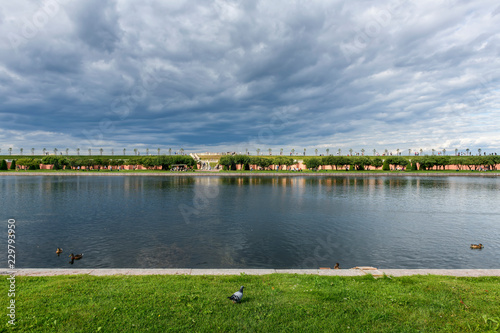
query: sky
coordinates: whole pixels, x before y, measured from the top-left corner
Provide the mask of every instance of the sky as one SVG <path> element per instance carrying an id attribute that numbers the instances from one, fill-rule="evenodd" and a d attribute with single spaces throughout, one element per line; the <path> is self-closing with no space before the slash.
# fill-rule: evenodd
<path id="1" fill-rule="evenodd" d="M 31 148 L 74 152 L 103 149 L 105 153 L 148 149 L 153 153 L 183 149 L 187 152 L 255 151 L 278 153 L 282 148 L 287 155 L 293 148 L 296 152 L 347 152 L 400 151 L 464 151 L 500 152 L 500 5 L 497 1 L 427 0 L 337 1 L 293 0 L 253 1 L 220 0 L 210 1 L 57 0 L 27 1 L 2 1 L 0 7 L 0 154 L 5 154 L 10 147 L 14 153 L 31 154 Z"/>

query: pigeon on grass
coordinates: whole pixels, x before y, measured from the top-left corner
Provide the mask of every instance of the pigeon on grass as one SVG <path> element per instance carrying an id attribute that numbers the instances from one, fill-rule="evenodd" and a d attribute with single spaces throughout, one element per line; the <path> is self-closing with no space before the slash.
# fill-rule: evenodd
<path id="1" fill-rule="evenodd" d="M 240 286 L 242 287 L 238 290 L 240 291 L 235 292 L 232 296 L 228 297 L 230 299 L 234 302 L 232 303 L 239 303 L 241 300 L 243 296 L 243 292 L 244 286 Z"/>

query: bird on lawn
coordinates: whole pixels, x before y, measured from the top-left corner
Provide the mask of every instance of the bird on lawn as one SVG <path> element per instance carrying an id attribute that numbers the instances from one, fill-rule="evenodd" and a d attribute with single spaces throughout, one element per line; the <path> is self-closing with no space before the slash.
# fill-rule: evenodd
<path id="1" fill-rule="evenodd" d="M 232 296 L 228 297 L 230 299 L 234 302 L 232 303 L 239 303 L 241 300 L 243 296 L 243 292 L 244 286 L 240 286 L 242 287 L 238 290 L 240 291 L 235 292 Z"/>
<path id="2" fill-rule="evenodd" d="M 72 252 L 70 256 L 71 258 L 70 264 L 73 264 L 74 262 L 74 260 L 78 260 L 82 259 L 83 255 L 84 254 L 80 254 L 74 255 Z"/>
<path id="3" fill-rule="evenodd" d="M 63 249 L 61 248 L 57 248 L 56 253 L 58 256 L 63 252 Z"/>
<path id="4" fill-rule="evenodd" d="M 481 243 L 479 244 L 471 244 L 470 248 L 473 249 L 482 249 L 484 247 Z"/>

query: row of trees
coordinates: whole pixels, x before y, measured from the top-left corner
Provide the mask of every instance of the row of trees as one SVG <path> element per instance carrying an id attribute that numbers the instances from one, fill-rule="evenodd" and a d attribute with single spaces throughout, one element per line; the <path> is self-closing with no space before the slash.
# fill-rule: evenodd
<path id="1" fill-rule="evenodd" d="M 496 165 L 500 164 L 500 156 L 495 155 L 479 156 L 420 156 L 408 157 L 396 156 L 378 157 L 356 156 L 331 156 L 307 157 L 302 160 L 308 169 L 317 169 L 323 166 L 329 166 L 333 169 L 363 170 L 370 166 L 377 168 L 381 167 L 385 170 L 390 170 L 391 166 L 417 170 L 445 169 L 446 165 L 456 165 L 459 169 L 478 170 L 479 168 L 496 169 Z M 21 167 L 33 170 L 39 168 L 39 164 L 53 165 L 53 169 L 61 169 L 66 166 L 73 168 L 84 167 L 103 168 L 127 165 L 142 166 L 149 169 L 160 167 L 164 170 L 169 170 L 174 165 L 185 165 L 189 168 L 196 166 L 196 161 L 188 155 L 172 155 L 150 156 L 113 159 L 104 157 L 56 156 L 51 155 L 40 158 L 21 158 L 14 160 L 11 169 L 15 169 L 16 164 Z M 218 162 L 227 170 L 236 170 L 238 164 L 245 170 L 249 170 L 252 165 L 266 169 L 272 166 L 282 168 L 283 166 L 290 167 L 298 162 L 292 157 L 284 156 L 259 156 L 237 155 L 223 155 Z M 3 160 L 0 165 L 0 170 L 7 170 L 7 164 Z"/>
<path id="2" fill-rule="evenodd" d="M 53 169 L 62 169 L 64 166 L 74 168 L 83 167 L 87 168 L 92 167 L 97 169 L 127 165 L 132 165 L 137 166 L 141 165 L 149 169 L 160 166 L 165 170 L 169 170 L 173 164 L 186 165 L 190 168 L 194 167 L 196 164 L 195 160 L 191 157 L 187 155 L 163 155 L 159 156 L 155 156 L 133 157 L 129 159 L 114 159 L 97 157 L 93 158 L 87 157 L 82 157 L 50 156 L 46 156 L 42 158 L 21 158 L 16 161 L 18 166 L 21 166 L 31 170 L 38 169 L 40 164 L 53 165 Z"/>
<path id="3" fill-rule="evenodd" d="M 340 156 L 328 155 L 330 156 L 308 157 L 304 158 L 303 162 L 308 169 L 317 169 L 323 166 L 331 166 L 332 169 L 364 170 L 368 167 L 380 168 L 381 167 L 385 170 L 396 167 L 414 170 L 421 169 L 419 170 L 444 169 L 448 165 L 456 165 L 461 169 L 477 170 L 481 167 L 491 169 L 500 163 L 500 156 L 495 155 L 479 156 L 414 156 L 410 157 L 396 156 L 377 157 L 359 156 Z M 265 169 L 271 166 L 290 166 L 298 163 L 293 157 L 279 156 L 259 156 L 237 155 L 224 155 L 219 159 L 219 164 L 223 165 L 225 169 L 236 170 L 236 165 L 241 165 L 243 169 L 248 170 L 252 164 Z"/>
<path id="4" fill-rule="evenodd" d="M 254 165 L 266 169 L 270 167 L 271 165 L 280 167 L 285 166 L 290 166 L 295 164 L 293 157 L 281 156 L 270 157 L 260 156 L 236 155 L 222 155 L 218 163 L 223 166 L 225 170 L 236 170 L 236 165 L 241 165 L 243 170 L 249 170 L 251 165 Z"/>
<path id="5" fill-rule="evenodd" d="M 434 156 L 416 156 L 412 157 L 392 156 L 383 157 L 351 156 L 334 156 L 314 157 L 303 159 L 307 168 L 314 169 L 324 165 L 329 165 L 336 169 L 344 168 L 348 167 L 351 170 L 363 170 L 369 166 L 377 168 L 381 167 L 385 170 L 390 170 L 391 167 L 399 167 L 414 170 L 430 170 L 435 168 L 444 170 L 447 165 L 456 165 L 460 169 L 466 168 L 470 170 L 476 170 L 482 167 L 490 169 L 495 169 L 496 165 L 500 164 L 500 156 L 496 155 L 478 156 Z"/>

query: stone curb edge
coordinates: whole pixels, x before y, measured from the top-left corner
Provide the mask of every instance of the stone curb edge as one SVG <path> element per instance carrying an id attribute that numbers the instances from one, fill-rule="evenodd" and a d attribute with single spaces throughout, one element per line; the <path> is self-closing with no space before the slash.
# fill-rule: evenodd
<path id="1" fill-rule="evenodd" d="M 81 275 L 104 276 L 137 275 L 243 275 L 241 274 L 250 275 L 284 274 L 305 274 L 325 276 L 362 276 L 368 274 L 378 277 L 386 275 L 395 277 L 417 275 L 435 275 L 465 277 L 500 276 L 500 269 L 379 269 L 371 267 L 357 267 L 352 269 L 245 269 L 25 269 L 9 270 L 4 268 L 0 268 L 0 275 L 35 276 Z"/>

